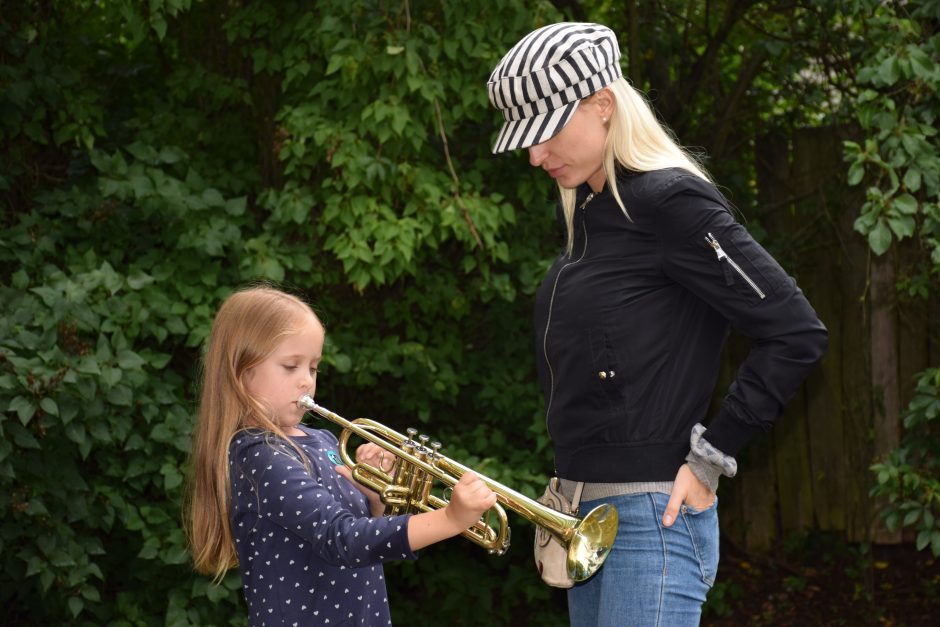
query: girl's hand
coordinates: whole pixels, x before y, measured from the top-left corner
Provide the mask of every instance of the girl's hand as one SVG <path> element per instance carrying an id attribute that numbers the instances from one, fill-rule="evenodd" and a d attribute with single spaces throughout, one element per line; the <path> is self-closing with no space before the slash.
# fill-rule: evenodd
<path id="1" fill-rule="evenodd" d="M 474 473 L 468 470 L 459 480 L 453 489 L 450 502 L 444 510 L 448 518 L 460 534 L 479 520 L 482 514 L 496 503 L 498 496 Z"/>
<path id="2" fill-rule="evenodd" d="M 687 464 L 683 464 L 680 468 L 674 482 L 674 486 L 663 517 L 662 522 L 665 527 L 671 527 L 679 513 L 680 506 L 684 503 L 690 507 L 699 510 L 707 509 L 713 504 L 716 495 L 712 492 L 696 477 Z"/>
<path id="3" fill-rule="evenodd" d="M 370 442 L 362 445 L 356 449 L 356 463 L 363 463 L 388 472 L 394 463 L 394 455 L 388 453 L 378 445 Z M 361 484 L 354 479 L 350 468 L 344 465 L 336 467 L 337 473 L 349 480 L 366 498 L 369 504 L 370 513 L 375 517 L 382 516 L 385 510 L 385 505 L 381 500 L 381 496 L 369 487 Z"/>
<path id="4" fill-rule="evenodd" d="M 376 443 L 368 442 L 359 446 L 356 451 L 356 461 L 359 463 L 364 463 L 381 470 L 385 472 L 390 472 L 396 459 L 395 455 L 385 450 Z"/>

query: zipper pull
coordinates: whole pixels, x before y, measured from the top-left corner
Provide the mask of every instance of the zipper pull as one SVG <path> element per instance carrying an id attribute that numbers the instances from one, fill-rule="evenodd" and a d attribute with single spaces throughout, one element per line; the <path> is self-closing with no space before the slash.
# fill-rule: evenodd
<path id="1" fill-rule="evenodd" d="M 579 209 L 584 210 L 586 206 L 593 198 L 595 194 L 594 192 L 590 192 L 588 196 L 586 197 L 584 201 L 580 206 Z"/>
<path id="2" fill-rule="evenodd" d="M 724 252 L 716 238 L 709 232 L 704 239 L 716 252 L 717 258 L 719 261 L 728 257 L 725 252 Z"/>

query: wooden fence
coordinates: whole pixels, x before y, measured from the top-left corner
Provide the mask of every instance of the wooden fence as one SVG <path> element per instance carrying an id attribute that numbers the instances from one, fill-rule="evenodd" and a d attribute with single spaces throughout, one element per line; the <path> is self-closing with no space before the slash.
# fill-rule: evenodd
<path id="1" fill-rule="evenodd" d="M 864 198 L 864 190 L 845 184 L 846 165 L 841 158 L 842 130 L 833 128 L 803 129 L 792 137 L 774 136 L 759 138 L 758 149 L 759 224 L 770 234 L 787 233 L 791 239 L 771 250 L 795 277 L 831 333 L 828 352 L 770 432 L 753 440 L 740 454 L 738 478 L 722 481 L 719 493 L 723 533 L 731 541 L 750 550 L 764 550 L 793 533 L 811 529 L 844 533 L 847 541 L 901 542 L 901 534 L 887 532 L 877 514 L 880 504 L 868 496 L 875 479 L 868 466 L 900 442 L 900 412 L 912 395 L 915 374 L 940 360 L 938 338 L 937 311 L 937 302 L 910 298 L 895 285 L 915 271 L 916 243 L 909 241 L 880 257 L 871 254 L 864 238 L 852 228 Z M 747 340 L 732 334 L 723 364 L 722 390 L 748 348 Z"/>

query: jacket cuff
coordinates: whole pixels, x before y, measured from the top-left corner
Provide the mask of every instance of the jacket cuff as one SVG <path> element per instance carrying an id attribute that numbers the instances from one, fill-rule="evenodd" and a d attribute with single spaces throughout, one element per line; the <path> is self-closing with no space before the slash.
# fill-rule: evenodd
<path id="1" fill-rule="evenodd" d="M 726 403 L 711 422 L 702 437 L 715 448 L 727 455 L 734 457 L 747 441 L 766 430 L 762 427 L 757 425 L 752 425 L 741 422 L 728 408 Z"/>

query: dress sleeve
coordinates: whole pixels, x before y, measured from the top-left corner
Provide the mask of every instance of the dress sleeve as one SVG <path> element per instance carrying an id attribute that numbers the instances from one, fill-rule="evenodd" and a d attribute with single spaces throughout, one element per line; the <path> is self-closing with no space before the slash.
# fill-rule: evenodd
<path id="1" fill-rule="evenodd" d="M 318 555 L 329 564 L 356 567 L 402 559 L 416 559 L 407 539 L 408 516 L 372 517 L 352 510 L 360 493 L 336 472 L 331 464 L 308 460 L 306 466 L 298 457 L 298 452 L 282 442 L 259 437 L 243 436 L 243 440 L 235 445 L 232 452 L 233 504 L 237 513 L 249 515 L 235 516 L 236 524 L 248 525 L 260 519 L 289 531 L 304 542 L 310 542 Z"/>
<path id="2" fill-rule="evenodd" d="M 721 452 L 734 456 L 744 443 L 757 432 L 769 429 L 827 348 L 828 331 L 795 282 L 776 261 L 733 217 L 723 196 L 709 183 L 690 175 L 671 179 L 658 191 L 661 202 L 657 215 L 659 235 L 663 245 L 662 268 L 668 276 L 708 304 L 729 322 L 732 327 L 752 340 L 751 349 L 737 370 L 727 395 L 702 437 Z"/>

